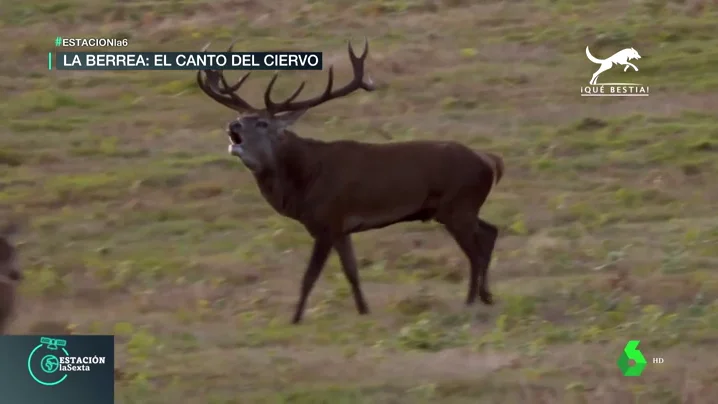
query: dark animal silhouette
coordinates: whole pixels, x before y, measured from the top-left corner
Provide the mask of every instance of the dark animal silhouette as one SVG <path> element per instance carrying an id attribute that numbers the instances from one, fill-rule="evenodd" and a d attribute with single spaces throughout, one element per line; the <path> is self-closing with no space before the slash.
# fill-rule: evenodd
<path id="1" fill-rule="evenodd" d="M 302 223 L 315 241 L 301 284 L 300 296 L 293 319 L 295 324 L 301 321 L 307 299 L 332 249 L 337 251 L 359 313 L 366 314 L 369 310 L 361 289 L 351 238 L 352 233 L 381 228 L 400 222 L 433 220 L 442 223 L 469 259 L 471 268 L 466 304 L 473 304 L 477 296 L 486 304 L 493 304 L 488 285 L 488 270 L 498 231 L 495 226 L 477 217 L 480 209 L 492 189 L 500 180 L 504 171 L 504 161 L 496 154 L 475 151 L 459 143 L 446 141 L 414 141 L 384 144 L 374 144 L 345 140 L 328 142 L 300 137 L 288 128 L 311 108 L 330 100 L 345 96 L 359 89 L 372 92 L 376 87 L 364 73 L 364 62 L 368 53 L 368 41 L 362 56 L 356 56 L 349 42 L 348 49 L 354 77 L 347 85 L 333 90 L 333 66 L 328 69 L 328 83 L 324 92 L 316 97 L 302 101 L 295 101 L 304 87 L 304 81 L 289 98 L 281 102 L 274 102 L 270 95 L 279 74 L 271 79 L 264 94 L 265 109 L 255 108 L 235 93 L 250 75 L 246 73 L 235 85 L 229 85 L 221 70 L 203 70 L 197 72 L 197 85 L 212 99 L 240 113 L 240 117 L 228 124 L 229 153 L 238 157 L 252 173 L 264 198 L 279 213 Z"/>
<path id="2" fill-rule="evenodd" d="M 15 314 L 16 298 L 16 290 L 18 285 L 22 278 L 22 274 L 17 266 L 16 254 L 16 250 L 11 241 L 11 237 L 16 231 L 15 226 L 10 225 L 0 230 L 0 335 L 4 335 L 11 321 Z"/>

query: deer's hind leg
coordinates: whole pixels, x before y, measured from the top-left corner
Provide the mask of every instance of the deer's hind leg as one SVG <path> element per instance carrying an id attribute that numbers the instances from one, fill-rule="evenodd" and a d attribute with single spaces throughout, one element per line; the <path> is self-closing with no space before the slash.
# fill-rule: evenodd
<path id="1" fill-rule="evenodd" d="M 488 289 L 488 271 L 491 263 L 493 251 L 495 247 L 495 243 L 498 237 L 498 228 L 494 225 L 485 221 L 480 218 L 477 218 L 477 222 L 479 229 L 477 242 L 482 245 L 482 251 L 481 256 L 483 261 L 480 284 L 479 287 L 479 298 L 486 304 L 492 304 L 494 299 Z"/>
<path id="2" fill-rule="evenodd" d="M 439 222 L 443 224 L 449 233 L 470 261 L 470 273 L 466 304 L 470 305 L 474 303 L 478 294 L 483 303 L 489 305 L 493 304 L 493 297 L 489 290 L 487 273 L 498 232 L 495 226 L 475 217 L 453 217 L 449 218 L 436 218 Z"/>
<path id="3" fill-rule="evenodd" d="M 343 271 L 351 287 L 357 310 L 362 315 L 370 313 L 361 289 L 356 259 L 350 235 L 344 235 L 334 242 L 334 247 L 339 256 Z"/>

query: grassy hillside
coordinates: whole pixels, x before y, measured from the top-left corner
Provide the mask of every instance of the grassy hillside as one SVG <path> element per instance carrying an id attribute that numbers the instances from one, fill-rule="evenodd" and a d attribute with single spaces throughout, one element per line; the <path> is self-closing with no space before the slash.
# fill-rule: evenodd
<path id="1" fill-rule="evenodd" d="M 4 0 L 0 21 L 0 90 L 0 214 L 27 219 L 21 242 L 26 274 L 22 315 L 14 325 L 14 332 L 115 333 L 118 337 L 118 403 L 521 403 L 707 403 L 716 397 L 718 324 L 718 119 L 718 8 L 708 0 L 572 1 L 364 0 L 304 1 L 218 0 L 214 1 Z M 320 50 L 336 67 L 340 81 L 349 75 L 344 41 L 371 39 L 370 72 L 382 88 L 324 105 L 309 113 L 295 129 L 306 137 L 382 142 L 415 139 L 450 139 L 503 154 L 508 171 L 481 214 L 502 229 L 491 274 L 496 306 L 463 307 L 469 263 L 438 225 L 404 225 L 358 235 L 355 240 L 371 316 L 358 317 L 335 254 L 315 290 L 303 325 L 289 323 L 312 240 L 299 225 L 277 215 L 262 199 L 248 171 L 227 154 L 223 127 L 234 114 L 197 91 L 193 72 L 47 72 L 46 57 L 56 36 L 127 36 L 130 50 L 196 50 L 212 39 L 217 50 L 239 37 L 238 50 Z M 578 95 L 598 66 L 585 58 L 584 48 L 603 58 L 628 46 L 640 52 L 638 73 L 615 67 L 601 80 L 627 79 L 651 86 L 649 98 L 586 98 Z M 664 365 L 649 364 L 641 377 L 623 378 L 615 363 L 628 339 L 639 339 L 646 358 L 664 357 Z M 301 78 L 311 78 L 310 92 L 324 86 L 324 73 L 282 74 L 276 98 L 291 91 Z M 250 99 L 258 101 L 269 76 L 259 72 L 245 87 Z"/>

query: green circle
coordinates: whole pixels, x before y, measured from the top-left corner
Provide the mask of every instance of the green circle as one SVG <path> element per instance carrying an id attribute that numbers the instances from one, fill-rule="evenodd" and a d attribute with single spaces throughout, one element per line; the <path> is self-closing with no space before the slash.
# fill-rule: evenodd
<path id="1" fill-rule="evenodd" d="M 43 346 L 42 344 L 38 344 L 31 352 L 28 357 L 27 364 L 27 368 L 29 373 L 33 380 L 42 385 L 49 386 L 53 386 L 59 384 L 65 380 L 68 376 L 67 372 L 58 380 L 54 382 L 46 382 L 39 380 L 33 372 L 31 364 L 32 358 L 35 352 Z M 65 348 L 61 348 L 65 355 L 69 357 L 69 354 Z"/>
<path id="2" fill-rule="evenodd" d="M 52 373 L 56 372 L 59 368 L 59 360 L 55 355 L 49 354 L 43 357 L 40 362 L 42 370 L 46 373 Z"/>

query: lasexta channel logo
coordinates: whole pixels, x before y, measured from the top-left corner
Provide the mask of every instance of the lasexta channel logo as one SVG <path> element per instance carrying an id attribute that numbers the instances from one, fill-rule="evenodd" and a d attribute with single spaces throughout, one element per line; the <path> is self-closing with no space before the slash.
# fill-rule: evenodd
<path id="1" fill-rule="evenodd" d="M 638 350 L 639 340 L 631 340 L 626 345 L 622 353 L 617 362 L 619 368 L 624 376 L 640 376 L 648 363 L 640 350 Z"/>

